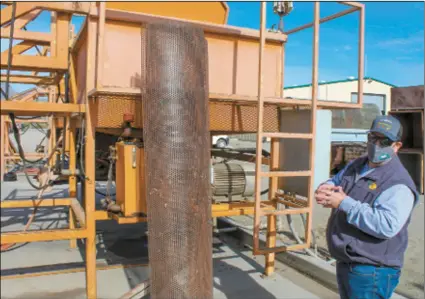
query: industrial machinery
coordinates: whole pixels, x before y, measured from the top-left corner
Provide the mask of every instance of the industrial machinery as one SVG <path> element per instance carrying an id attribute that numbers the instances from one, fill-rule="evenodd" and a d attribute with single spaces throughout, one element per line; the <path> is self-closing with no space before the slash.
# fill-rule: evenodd
<path id="1" fill-rule="evenodd" d="M 318 71 L 319 24 L 355 12 L 359 12 L 359 78 L 363 78 L 364 26 L 364 5 L 353 2 L 341 2 L 350 8 L 320 20 L 318 1 L 314 5 L 314 22 L 288 31 L 266 32 L 266 2 L 261 3 L 261 19 L 259 31 L 225 25 L 229 9 L 221 2 L 192 3 L 60 2 L 4 2 L 1 23 L 3 37 L 11 39 L 9 48 L 2 53 L 2 82 L 37 84 L 46 88 L 48 102 L 26 102 L 10 99 L 7 91 L 1 105 L 1 129 L 10 120 L 17 139 L 17 151 L 24 166 L 33 163 L 21 149 L 16 123 L 26 117 L 47 117 L 50 133 L 48 151 L 38 160 L 44 164 L 40 171 L 38 187 L 28 175 L 29 182 L 40 191 L 37 199 L 1 201 L 1 208 L 69 206 L 69 228 L 63 229 L 1 233 L 1 247 L 24 242 L 70 240 L 70 248 L 75 248 L 77 239 L 85 239 L 85 258 L 87 298 L 96 298 L 96 221 L 113 220 L 120 224 L 148 222 L 152 297 L 195 298 L 208 298 L 212 297 L 211 254 L 212 218 L 241 215 L 254 215 L 253 254 L 266 256 L 265 275 L 273 274 L 275 253 L 310 248 L 311 239 L 314 155 L 316 110 L 324 108 L 360 108 L 362 104 L 363 79 L 358 81 L 358 103 L 323 102 L 317 99 Z M 314 28 L 313 40 L 312 99 L 287 99 L 283 93 L 284 68 L 283 63 L 284 47 L 289 35 L 310 27 Z M 309 142 L 309 170 L 286 171 L 279 164 L 280 139 L 300 139 Z M 276 247 L 276 216 L 307 214 L 304 243 Z M 257 133 L 256 152 L 210 151 L 210 135 L 230 135 L 238 133 Z M 279 116 L 281 109 L 306 108 L 311 112 L 310 132 L 306 133 L 281 131 Z M 308 198 L 301 200 L 277 191 L 286 189 L 278 178 L 303 177 L 309 181 Z M 52 12 L 51 32 L 26 32 L 23 27 L 45 10 Z M 69 184 L 69 198 L 40 198 L 60 177 L 67 177 Z M 96 189 L 96 164 L 106 163 L 107 193 Z M 69 31 L 72 14 L 85 15 L 85 22 L 77 35 Z M 256 167 L 224 161 L 210 166 L 211 153 L 216 156 L 254 163 Z M 260 242 L 260 219 L 267 218 L 267 242 Z M 262 138 L 271 138 L 271 153 L 263 153 Z M 37 56 L 20 55 L 27 50 L 39 46 L 43 47 Z M 96 209 L 95 193 L 104 195 L 103 209 Z M 211 190 L 216 195 L 227 196 L 227 200 L 212 201 L 210 195 Z M 84 186 L 83 198 L 77 198 L 77 181 Z M 270 180 L 268 191 L 261 189 L 261 178 Z M 291 5 L 276 7 L 282 15 L 290 11 Z M 2 134 L 2 163 L 6 135 Z M 97 157 L 97 150 L 107 151 L 105 155 Z M 30 76 L 16 71 L 32 71 Z M 116 187 L 114 196 L 111 187 L 114 180 Z M 109 141 L 95 137 L 104 134 Z M 13 39 L 24 40 L 13 46 Z M 269 166 L 268 172 L 262 169 L 263 165 Z M 234 195 L 243 197 L 235 202 Z M 269 199 L 262 200 L 265 191 Z M 254 200 L 244 200 L 253 194 Z"/>

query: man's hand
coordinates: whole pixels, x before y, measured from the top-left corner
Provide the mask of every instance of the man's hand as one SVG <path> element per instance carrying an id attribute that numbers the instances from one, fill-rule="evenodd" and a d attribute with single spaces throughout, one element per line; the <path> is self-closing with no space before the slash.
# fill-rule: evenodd
<path id="1" fill-rule="evenodd" d="M 338 186 L 337 187 L 331 186 L 331 188 L 324 187 L 321 191 L 319 186 L 318 190 L 316 191 L 315 198 L 317 203 L 322 205 L 326 208 L 332 208 L 337 209 L 346 196 L 347 195 L 343 192 L 342 187 Z"/>
<path id="2" fill-rule="evenodd" d="M 328 191 L 334 188 L 335 186 L 331 184 L 324 184 L 320 185 L 316 191 L 315 190 L 316 194 L 320 192 L 321 191 Z"/>
<path id="3" fill-rule="evenodd" d="M 322 194 L 326 194 L 331 191 L 332 191 L 335 186 L 330 184 L 323 184 L 318 187 L 318 188 L 315 192 L 315 197 L 317 204 L 322 204 L 320 205 L 326 204 L 321 196 L 317 197 L 317 195 Z"/>

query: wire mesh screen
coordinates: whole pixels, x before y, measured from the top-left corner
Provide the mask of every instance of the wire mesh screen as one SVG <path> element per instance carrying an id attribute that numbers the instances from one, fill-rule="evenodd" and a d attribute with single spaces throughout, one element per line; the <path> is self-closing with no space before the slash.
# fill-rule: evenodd
<path id="1" fill-rule="evenodd" d="M 142 61 L 142 69 L 146 68 L 145 86 L 142 90 L 142 106 L 145 152 L 149 242 L 149 255 L 151 270 L 151 299 L 191 298 L 212 298 L 212 235 L 209 170 L 210 150 L 208 101 L 208 60 L 207 45 L 202 29 L 174 23 L 148 24 L 142 38 L 146 41 L 145 57 Z"/>

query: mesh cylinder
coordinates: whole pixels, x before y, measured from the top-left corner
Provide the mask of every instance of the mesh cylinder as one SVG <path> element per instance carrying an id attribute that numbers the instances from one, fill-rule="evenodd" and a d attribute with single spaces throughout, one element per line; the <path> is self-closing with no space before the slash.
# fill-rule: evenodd
<path id="1" fill-rule="evenodd" d="M 202 29 L 195 27 L 170 22 L 166 23 L 149 24 L 142 36 L 146 43 L 145 61 L 141 60 L 146 70 L 145 86 L 142 90 L 143 131 L 145 151 L 149 244 L 149 261 L 151 269 L 151 299 L 197 298 L 201 299 L 212 298 L 212 233 L 209 172 L 210 148 L 208 101 L 208 62 L 207 43 Z"/>

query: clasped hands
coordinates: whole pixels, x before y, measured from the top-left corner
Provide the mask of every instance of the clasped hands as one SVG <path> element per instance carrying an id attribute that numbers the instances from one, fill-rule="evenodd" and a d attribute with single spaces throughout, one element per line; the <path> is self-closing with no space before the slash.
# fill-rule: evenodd
<path id="1" fill-rule="evenodd" d="M 346 196 L 346 195 L 343 190 L 342 187 L 328 184 L 322 184 L 315 192 L 315 198 L 316 202 L 326 208 L 332 208 L 337 209 Z"/>

